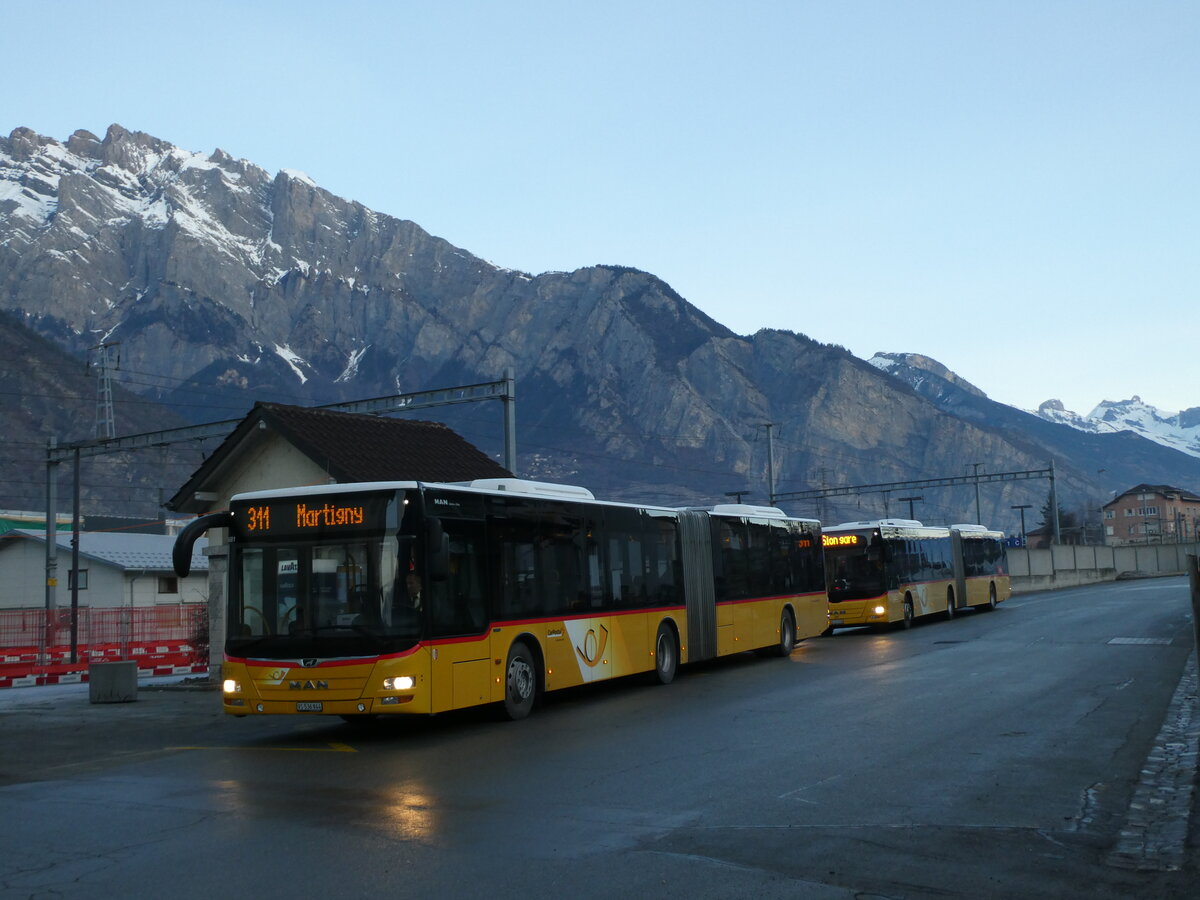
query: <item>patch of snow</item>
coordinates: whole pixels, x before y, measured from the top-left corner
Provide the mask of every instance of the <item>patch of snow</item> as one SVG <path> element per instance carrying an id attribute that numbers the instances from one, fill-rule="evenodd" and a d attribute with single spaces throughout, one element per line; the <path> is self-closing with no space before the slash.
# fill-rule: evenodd
<path id="1" fill-rule="evenodd" d="M 299 170 L 285 168 L 281 170 L 281 174 L 285 175 L 291 179 L 303 182 L 315 187 L 317 186 L 314 180 L 305 173 Z"/>
<path id="2" fill-rule="evenodd" d="M 12 214 L 42 224 L 46 223 L 57 209 L 58 203 L 58 196 L 41 194 L 28 190 L 21 182 L 5 180 L 0 182 L 0 202 L 12 201 L 16 204 Z"/>
<path id="3" fill-rule="evenodd" d="M 348 361 L 346 366 L 342 372 L 335 380 L 335 382 L 348 382 L 357 376 L 359 365 L 363 357 L 371 345 L 368 344 L 361 348 L 350 353 Z"/>
<path id="4" fill-rule="evenodd" d="M 274 346 L 274 352 L 282 358 L 292 369 L 300 380 L 303 385 L 308 380 L 306 375 L 301 371 L 300 366 L 311 368 L 307 362 L 301 357 L 293 352 L 289 346 L 276 344 Z"/>

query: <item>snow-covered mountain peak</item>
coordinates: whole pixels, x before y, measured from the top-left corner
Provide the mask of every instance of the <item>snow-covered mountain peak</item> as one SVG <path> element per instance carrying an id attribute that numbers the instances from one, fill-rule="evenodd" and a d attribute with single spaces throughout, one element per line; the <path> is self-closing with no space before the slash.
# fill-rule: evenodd
<path id="1" fill-rule="evenodd" d="M 964 379 L 936 360 L 920 354 L 906 353 L 877 352 L 868 362 L 877 368 L 907 382 L 921 393 L 928 376 L 932 376 L 972 395 L 986 399 L 986 393 Z"/>
<path id="2" fill-rule="evenodd" d="M 1131 431 L 1157 443 L 1179 450 L 1193 456 L 1200 456 L 1200 408 L 1174 413 L 1164 412 L 1145 402 L 1136 394 L 1127 400 L 1117 401 L 1103 400 L 1086 416 L 1066 409 L 1060 400 L 1049 400 L 1039 406 L 1036 414 L 1046 420 L 1068 425 L 1082 431 L 1104 433 Z"/>

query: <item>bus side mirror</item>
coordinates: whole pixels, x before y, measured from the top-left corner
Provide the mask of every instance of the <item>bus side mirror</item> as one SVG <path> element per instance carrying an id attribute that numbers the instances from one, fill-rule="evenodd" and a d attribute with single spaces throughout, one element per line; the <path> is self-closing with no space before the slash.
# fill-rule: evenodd
<path id="1" fill-rule="evenodd" d="M 449 541 L 439 518 L 428 518 L 427 523 L 427 560 L 428 564 L 427 575 L 431 581 L 444 581 L 448 579 L 449 565 Z"/>
<path id="2" fill-rule="evenodd" d="M 173 568 L 177 576 L 181 578 L 186 577 L 190 574 L 191 560 L 194 544 L 209 528 L 230 527 L 234 524 L 233 514 L 228 511 L 198 517 L 192 521 L 177 535 L 172 551 Z"/>

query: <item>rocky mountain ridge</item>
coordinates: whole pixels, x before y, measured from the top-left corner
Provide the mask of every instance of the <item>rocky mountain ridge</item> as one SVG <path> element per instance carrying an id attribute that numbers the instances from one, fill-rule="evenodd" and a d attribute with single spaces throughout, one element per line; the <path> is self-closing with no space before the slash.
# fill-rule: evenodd
<path id="1" fill-rule="evenodd" d="M 1128 483 L 1154 479 L 1200 488 L 1200 465 L 1177 453 L 1117 435 L 1088 435 L 1023 414 L 1016 420 L 962 380 L 932 374 L 917 388 L 889 376 L 840 348 L 777 329 L 741 337 L 702 313 L 654 275 L 615 265 L 533 275 L 493 265 L 408 222 L 334 196 L 297 172 L 269 173 L 219 150 L 204 156 L 114 124 L 102 139 L 80 130 L 63 144 L 21 128 L 0 141 L 0 305 L 33 330 L 76 354 L 103 341 L 120 341 L 124 384 L 196 421 L 237 417 L 257 399 L 316 404 L 496 379 L 510 366 L 517 372 L 520 474 L 585 483 L 600 495 L 674 504 L 718 502 L 727 491 L 750 489 L 759 501 L 767 494 L 765 423 L 773 423 L 777 491 L 957 475 L 983 459 L 989 472 L 1041 469 L 1052 456 L 1059 462 L 1060 495 L 1087 504 Z M 458 409 L 443 419 L 487 452 L 499 455 L 499 411 Z M 1007 525 L 1012 503 L 1044 500 L 1045 483 L 1021 482 L 989 488 L 982 518 Z M 971 490 L 930 497 L 923 514 L 933 522 L 974 518 Z M 835 506 L 790 508 L 836 520 L 882 514 L 884 497 L 865 497 Z"/>

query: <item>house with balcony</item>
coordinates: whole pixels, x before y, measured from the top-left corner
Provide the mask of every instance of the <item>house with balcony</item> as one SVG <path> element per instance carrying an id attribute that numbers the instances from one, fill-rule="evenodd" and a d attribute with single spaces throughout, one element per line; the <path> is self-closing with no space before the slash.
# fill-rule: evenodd
<path id="1" fill-rule="evenodd" d="M 1200 496 L 1188 490 L 1166 485 L 1140 484 L 1123 492 L 1102 507 L 1102 513 L 1106 544 L 1113 546 L 1153 543 L 1186 543 L 1200 540 Z"/>

